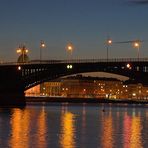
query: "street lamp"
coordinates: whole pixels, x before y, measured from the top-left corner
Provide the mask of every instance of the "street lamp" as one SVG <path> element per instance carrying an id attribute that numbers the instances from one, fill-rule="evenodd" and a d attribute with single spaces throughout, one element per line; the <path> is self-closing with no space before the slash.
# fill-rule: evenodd
<path id="1" fill-rule="evenodd" d="M 24 64 L 25 60 L 25 56 L 29 51 L 26 47 L 25 45 L 20 45 L 18 49 L 16 51 L 17 53 L 22 55 L 22 61 Z"/>
<path id="2" fill-rule="evenodd" d="M 69 52 L 71 59 L 72 57 L 72 53 L 74 48 L 72 43 L 68 43 L 66 47 L 67 52 Z"/>
<path id="3" fill-rule="evenodd" d="M 42 59 L 42 49 L 46 47 L 45 42 L 42 40 L 41 39 L 40 46 L 40 63 Z"/>
<path id="4" fill-rule="evenodd" d="M 134 42 L 134 47 L 137 48 L 137 57 L 139 60 L 140 54 L 139 56 L 140 49 L 140 45 L 139 41 L 135 41 L 137 42 Z"/>
<path id="5" fill-rule="evenodd" d="M 108 62 L 109 54 L 108 55 L 109 46 L 112 44 L 112 40 L 111 39 L 107 39 L 106 43 L 107 55 L 107 60 Z"/>

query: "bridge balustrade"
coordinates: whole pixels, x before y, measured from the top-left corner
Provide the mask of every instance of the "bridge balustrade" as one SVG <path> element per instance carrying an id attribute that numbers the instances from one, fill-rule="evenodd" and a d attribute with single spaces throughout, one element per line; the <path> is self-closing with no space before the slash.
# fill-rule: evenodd
<path id="1" fill-rule="evenodd" d="M 25 63 L 9 62 L 2 62 L 1 61 L 0 66 L 11 65 L 24 65 L 28 64 L 26 65 L 31 64 L 52 64 L 67 63 L 96 63 L 101 62 L 99 63 L 104 62 L 148 62 L 148 58 L 114 58 L 112 59 L 79 59 L 63 60 L 43 60 L 41 61 L 37 60 L 33 60 Z"/>

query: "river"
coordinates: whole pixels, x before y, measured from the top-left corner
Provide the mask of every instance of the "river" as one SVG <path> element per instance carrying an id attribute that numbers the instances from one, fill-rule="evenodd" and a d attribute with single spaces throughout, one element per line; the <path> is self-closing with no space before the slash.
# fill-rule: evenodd
<path id="1" fill-rule="evenodd" d="M 0 148 L 65 148 L 128 148 L 137 148 L 148 147 L 148 106 L 146 105 L 110 104 L 88 104 L 84 103 L 80 104 L 56 103 L 30 103 L 24 108 L 0 108 Z"/>

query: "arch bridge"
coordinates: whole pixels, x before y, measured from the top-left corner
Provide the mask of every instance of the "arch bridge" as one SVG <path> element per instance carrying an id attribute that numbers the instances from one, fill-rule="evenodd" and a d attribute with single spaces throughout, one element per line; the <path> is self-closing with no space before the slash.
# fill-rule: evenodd
<path id="1" fill-rule="evenodd" d="M 31 61 L 27 63 L 1 63 L 0 66 L 0 94 L 6 95 L 7 94 L 21 94 L 22 97 L 23 95 L 25 90 L 29 89 L 30 88 L 43 82 L 52 80 L 63 76 L 80 73 L 89 72 L 105 72 L 115 74 L 117 74 L 128 77 L 138 83 L 142 83 L 143 85 L 147 85 L 148 83 L 148 58 L 142 58 L 138 59 L 132 58 L 128 58 L 124 59 L 90 59 L 68 60 L 60 60 L 38 61 Z M 6 104 L 5 100 L 2 104 Z M 16 102 L 18 101 L 17 99 Z"/>

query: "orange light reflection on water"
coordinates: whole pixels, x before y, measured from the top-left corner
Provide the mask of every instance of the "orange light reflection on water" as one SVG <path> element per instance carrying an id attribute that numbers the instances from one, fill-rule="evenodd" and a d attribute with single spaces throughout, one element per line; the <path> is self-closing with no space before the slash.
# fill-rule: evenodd
<path id="1" fill-rule="evenodd" d="M 103 119 L 104 119 L 103 123 L 102 127 L 103 125 L 102 130 L 102 139 L 101 137 L 102 144 L 104 148 L 112 148 L 113 146 L 114 139 L 113 138 L 113 122 L 111 112 L 109 112 L 109 115 L 104 115 Z"/>
<path id="2" fill-rule="evenodd" d="M 132 121 L 131 117 L 127 115 L 127 112 L 124 116 L 124 118 L 123 129 L 124 127 L 123 132 L 124 138 L 123 136 L 124 140 L 124 148 L 129 148 L 130 144 L 131 131 L 131 127 Z"/>
<path id="3" fill-rule="evenodd" d="M 10 138 L 9 143 L 10 148 L 30 148 L 30 144 L 34 144 L 39 148 L 47 147 L 47 130 L 46 119 L 46 115 L 43 107 L 42 110 L 39 112 L 35 114 L 35 112 L 31 112 L 33 111 L 27 109 L 23 110 L 19 109 L 14 109 L 12 115 L 10 123 L 11 125 L 11 134 Z M 35 128 L 36 130 L 33 137 L 31 136 L 30 138 L 32 128 Z M 32 117 L 34 118 L 31 118 Z M 33 141 L 30 141 L 31 140 Z"/>
<path id="4" fill-rule="evenodd" d="M 131 130 L 130 145 L 131 148 L 141 148 L 142 147 L 141 138 L 141 124 L 140 117 L 136 117 L 136 116 L 132 118 Z"/>
<path id="5" fill-rule="evenodd" d="M 60 144 L 61 146 L 59 147 L 66 148 L 75 148 L 75 127 L 74 123 L 75 125 L 75 119 L 74 121 L 75 115 L 70 112 L 66 112 L 62 114 L 61 119 L 61 127 L 60 140 Z"/>
<path id="6" fill-rule="evenodd" d="M 140 148 L 142 147 L 141 134 L 142 125 L 141 124 L 140 115 L 136 116 L 133 113 L 133 116 L 131 117 L 127 115 L 125 115 L 124 120 L 124 148 Z"/>
<path id="7" fill-rule="evenodd" d="M 30 119 L 31 121 L 29 113 L 27 110 L 14 109 L 10 123 L 11 125 L 12 130 L 11 133 L 12 134 L 10 140 L 10 147 L 13 148 L 18 148 L 22 147 L 29 148 L 29 129 Z"/>
<path id="8" fill-rule="evenodd" d="M 46 114 L 43 106 L 42 109 L 40 113 L 37 121 L 37 124 L 38 128 L 37 126 L 38 131 L 36 132 L 38 132 L 37 136 L 37 140 L 36 141 L 39 148 L 46 148 L 47 146 L 47 138 L 46 140 L 47 136 L 47 126 L 46 122 L 47 124 L 46 119 Z"/>

